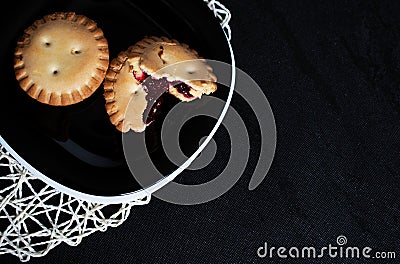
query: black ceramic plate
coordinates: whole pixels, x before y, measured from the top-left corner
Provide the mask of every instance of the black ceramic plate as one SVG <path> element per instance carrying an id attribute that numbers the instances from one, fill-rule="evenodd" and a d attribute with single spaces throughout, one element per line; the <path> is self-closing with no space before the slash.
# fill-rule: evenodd
<path id="1" fill-rule="evenodd" d="M 75 105 L 64 107 L 55 107 L 42 104 L 30 98 L 19 87 L 13 71 L 13 52 L 18 38 L 26 27 L 42 16 L 57 11 L 71 11 L 85 15 L 94 20 L 103 31 L 109 43 L 110 60 L 120 52 L 147 35 L 165 36 L 179 40 L 188 44 L 207 59 L 218 60 L 231 63 L 229 47 L 224 33 L 218 21 L 203 1 L 171 0 L 80 0 L 66 1 L 13 1 L 8 4 L 12 6 L 1 17 L 2 33 L 0 51 L 0 70 L 1 104 L 0 135 L 18 155 L 34 168 L 52 180 L 66 187 L 86 194 L 98 196 L 116 196 L 135 191 L 141 188 L 132 177 L 124 158 L 122 146 L 122 134 L 115 129 L 109 121 L 105 108 L 102 86 L 89 98 Z M 157 121 L 148 128 L 146 140 L 155 163 L 168 164 L 158 141 L 160 123 L 162 119 L 162 113 Z M 190 133 L 190 137 L 182 140 L 192 154 L 198 144 L 198 139 L 210 132 L 213 124 L 205 121 L 203 125 Z M 214 95 L 226 100 L 228 92 L 226 87 L 221 87 Z M 163 114 L 177 101 L 167 95 L 167 103 L 163 108 Z M 167 166 L 159 168 L 166 174 L 171 173 L 175 166 Z M 194 144 L 190 143 L 192 139 L 197 140 Z"/>

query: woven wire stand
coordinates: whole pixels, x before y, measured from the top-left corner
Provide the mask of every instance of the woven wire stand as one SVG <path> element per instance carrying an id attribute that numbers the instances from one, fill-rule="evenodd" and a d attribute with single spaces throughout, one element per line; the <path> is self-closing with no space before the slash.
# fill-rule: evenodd
<path id="1" fill-rule="evenodd" d="M 116 227 L 122 224 L 128 217 L 133 206 L 149 204 L 152 195 L 145 195 L 127 203 L 114 205 L 94 203 L 78 199 L 55 189 L 36 177 L 24 167 L 0 143 L 0 176 L 0 197 L 0 227 L 6 226 L 5 230 L 0 230 L 0 255 L 8 253 L 16 256 L 23 262 L 29 261 L 31 257 L 40 257 L 45 255 L 52 249 L 63 242 L 71 246 L 78 246 L 83 238 L 97 231 L 106 231 L 108 227 Z M 231 31 L 229 24 L 231 17 L 230 11 L 218 1 L 210 0 L 203 0 L 219 20 L 229 41 L 231 37 Z"/>

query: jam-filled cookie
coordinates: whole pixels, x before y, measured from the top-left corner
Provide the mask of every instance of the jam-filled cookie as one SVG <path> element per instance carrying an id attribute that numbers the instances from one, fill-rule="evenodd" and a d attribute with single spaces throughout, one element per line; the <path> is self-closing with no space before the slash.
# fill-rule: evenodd
<path id="1" fill-rule="evenodd" d="M 125 132 L 132 130 L 136 132 L 143 132 L 148 125 L 154 120 L 153 115 L 161 103 L 163 93 L 170 93 L 182 101 L 189 102 L 204 95 L 208 95 L 216 91 L 217 87 L 216 81 L 217 79 L 212 69 L 203 58 L 199 56 L 198 52 L 186 45 L 168 37 L 146 37 L 124 51 L 111 61 L 104 83 L 106 106 L 111 121 L 120 131 Z"/>
<path id="2" fill-rule="evenodd" d="M 109 52 L 108 43 L 102 31 L 94 21 L 83 15 L 79 15 L 73 12 L 57 12 L 45 16 L 34 23 L 26 29 L 18 41 L 14 53 L 14 69 L 16 78 L 20 86 L 28 95 L 42 103 L 57 106 L 64 106 L 77 103 L 89 97 L 96 91 L 103 81 L 109 64 Z"/>

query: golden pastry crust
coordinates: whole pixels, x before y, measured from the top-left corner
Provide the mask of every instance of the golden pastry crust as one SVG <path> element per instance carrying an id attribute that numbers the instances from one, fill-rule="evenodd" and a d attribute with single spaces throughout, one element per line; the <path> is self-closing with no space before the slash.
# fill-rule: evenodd
<path id="1" fill-rule="evenodd" d="M 94 21 L 83 15 L 79 15 L 73 12 L 58 12 L 44 16 L 35 22 L 25 30 L 18 42 L 14 52 L 14 69 L 16 78 L 21 88 L 31 97 L 43 103 L 55 106 L 64 106 L 74 104 L 84 100 L 93 94 L 103 82 L 109 63 L 109 54 L 108 43 L 103 32 Z"/>
<path id="2" fill-rule="evenodd" d="M 133 68 L 134 60 L 130 60 L 127 52 L 125 51 L 119 53 L 117 57 L 112 60 L 109 66 L 104 82 L 104 95 L 106 102 L 106 109 L 112 123 L 120 132 L 127 132 L 131 129 L 137 132 L 143 132 L 146 126 L 143 121 L 143 114 L 147 106 L 146 94 L 139 81 L 136 80 L 133 74 Z"/>

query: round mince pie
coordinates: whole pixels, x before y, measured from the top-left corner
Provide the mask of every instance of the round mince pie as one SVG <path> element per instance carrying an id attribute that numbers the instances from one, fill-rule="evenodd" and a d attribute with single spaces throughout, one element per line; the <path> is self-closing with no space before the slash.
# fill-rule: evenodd
<path id="1" fill-rule="evenodd" d="M 83 15 L 78 15 L 73 12 L 57 12 L 45 16 L 34 23 L 26 29 L 18 41 L 14 53 L 14 69 L 16 78 L 21 88 L 31 97 L 45 104 L 56 106 L 63 106 L 77 103 L 91 96 L 103 82 L 109 63 L 109 54 L 108 43 L 102 31 L 94 21 Z"/>
<path id="2" fill-rule="evenodd" d="M 186 44 L 164 37 L 152 37 L 146 37 L 124 51 L 120 52 L 111 62 L 104 83 L 104 94 L 106 101 L 106 108 L 112 122 L 120 132 L 127 132 L 131 130 L 142 133 L 148 125 L 154 121 L 154 114 L 162 102 L 161 94 L 170 93 L 181 101 L 188 102 L 201 97 L 205 94 L 209 95 L 217 90 L 216 77 L 213 70 L 200 55 Z"/>

